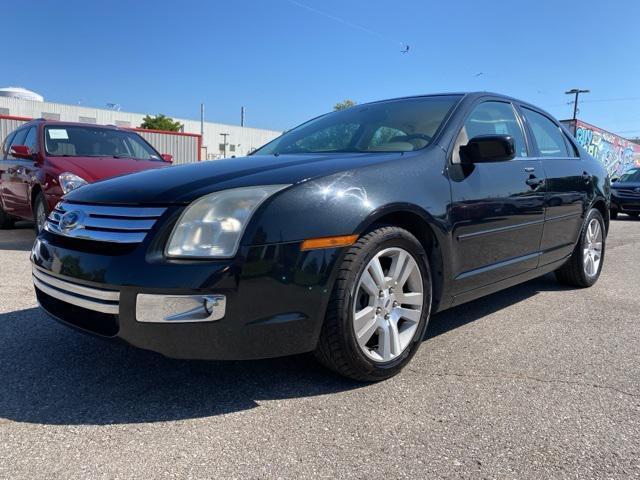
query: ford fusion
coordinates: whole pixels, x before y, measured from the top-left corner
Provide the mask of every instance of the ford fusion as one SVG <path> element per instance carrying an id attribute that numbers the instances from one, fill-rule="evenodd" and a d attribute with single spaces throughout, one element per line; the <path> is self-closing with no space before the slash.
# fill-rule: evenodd
<path id="1" fill-rule="evenodd" d="M 151 170 L 98 182 L 69 192 L 52 211 L 32 250 L 33 281 L 40 306 L 52 317 L 72 327 L 180 359 L 250 359 L 314 352 L 320 362 L 343 375 L 365 381 L 383 380 L 397 373 L 413 356 L 422 342 L 430 315 L 552 271 L 561 283 L 587 288 L 596 282 L 603 266 L 610 205 L 610 183 L 604 167 L 587 154 L 552 116 L 530 104 L 496 94 L 469 93 L 421 96 L 369 103 L 321 116 L 291 130 L 247 157 Z"/>

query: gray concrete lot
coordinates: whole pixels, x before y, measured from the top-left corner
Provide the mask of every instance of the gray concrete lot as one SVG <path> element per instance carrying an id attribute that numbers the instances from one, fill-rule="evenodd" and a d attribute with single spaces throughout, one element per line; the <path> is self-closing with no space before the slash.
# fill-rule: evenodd
<path id="1" fill-rule="evenodd" d="M 255 362 L 214 363 L 177 361 L 79 334 L 53 322 L 37 309 L 30 282 L 29 251 L 34 236 L 27 226 L 0 234 L 0 478 L 561 478 L 640 478 L 640 222 L 625 218 L 612 222 L 604 270 L 599 283 L 589 290 L 561 288 L 549 275 L 433 317 L 426 340 L 410 366 L 394 379 L 375 385 L 359 385 L 326 372 L 306 356 Z"/>

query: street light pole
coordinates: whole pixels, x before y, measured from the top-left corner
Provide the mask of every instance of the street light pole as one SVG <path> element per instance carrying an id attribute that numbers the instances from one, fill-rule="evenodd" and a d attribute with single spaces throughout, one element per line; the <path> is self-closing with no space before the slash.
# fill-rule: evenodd
<path id="1" fill-rule="evenodd" d="M 590 93 L 590 90 L 586 89 L 572 89 L 570 90 L 565 92 L 565 94 L 575 94 L 574 101 L 573 120 L 576 120 L 577 116 L 577 110 L 579 94 L 582 93 Z"/>
<path id="2" fill-rule="evenodd" d="M 223 158 L 226 158 L 226 153 L 227 137 L 230 134 L 226 133 L 222 133 L 219 135 L 223 136 Z"/>

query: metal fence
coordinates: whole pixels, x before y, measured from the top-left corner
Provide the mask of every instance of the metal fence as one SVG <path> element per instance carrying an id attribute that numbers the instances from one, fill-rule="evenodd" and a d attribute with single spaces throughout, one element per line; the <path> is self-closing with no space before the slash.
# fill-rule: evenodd
<path id="1" fill-rule="evenodd" d="M 15 117 L 2 115 L 0 118 L 0 143 L 3 142 L 7 135 L 31 119 L 20 117 Z"/>
<path id="2" fill-rule="evenodd" d="M 167 153 L 172 155 L 174 160 L 174 164 L 190 163 L 195 162 L 200 160 L 201 144 L 201 139 L 200 135 L 195 134 L 177 133 L 152 130 L 138 129 L 133 129 L 149 142 L 157 150 L 161 153 Z"/>
<path id="3" fill-rule="evenodd" d="M 138 133 L 150 143 L 158 152 L 173 155 L 174 164 L 190 163 L 200 161 L 201 157 L 201 136 L 197 134 L 192 134 L 140 129 L 129 129 Z M 17 117 L 5 115 L 0 115 L 0 142 L 4 141 L 7 135 L 31 119 L 24 117 Z"/>

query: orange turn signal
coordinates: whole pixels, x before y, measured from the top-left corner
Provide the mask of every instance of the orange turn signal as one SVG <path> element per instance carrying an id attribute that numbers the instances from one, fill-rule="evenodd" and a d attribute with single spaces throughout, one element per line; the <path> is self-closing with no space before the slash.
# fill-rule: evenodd
<path id="1" fill-rule="evenodd" d="M 303 241 L 301 247 L 302 251 L 308 250 L 328 248 L 348 246 L 356 242 L 358 238 L 358 235 L 347 235 L 345 236 L 324 237 L 320 238 L 308 239 Z"/>

